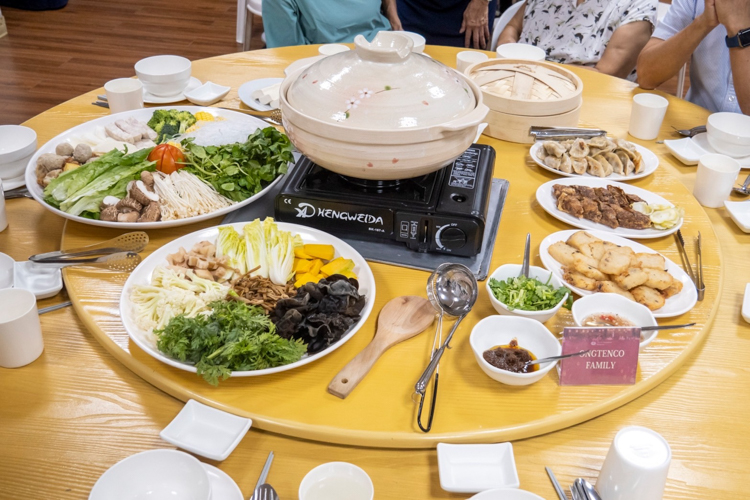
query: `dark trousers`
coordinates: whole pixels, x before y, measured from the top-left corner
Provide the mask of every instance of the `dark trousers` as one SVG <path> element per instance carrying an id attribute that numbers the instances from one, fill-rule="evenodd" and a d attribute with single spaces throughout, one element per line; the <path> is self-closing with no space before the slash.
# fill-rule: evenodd
<path id="1" fill-rule="evenodd" d="M 418 33 L 426 38 L 426 44 L 437 45 L 465 47 L 465 35 L 459 33 L 463 18 L 463 14 L 470 0 L 397 0 L 398 13 L 404 30 Z M 492 0 L 488 5 L 489 27 L 491 33 L 497 9 L 497 0 Z"/>

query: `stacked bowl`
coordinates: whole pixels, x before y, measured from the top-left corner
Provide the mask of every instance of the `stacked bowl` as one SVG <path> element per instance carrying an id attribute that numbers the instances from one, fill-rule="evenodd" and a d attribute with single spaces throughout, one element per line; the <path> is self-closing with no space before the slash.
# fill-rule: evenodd
<path id="1" fill-rule="evenodd" d="M 4 181 L 13 180 L 23 176 L 27 164 L 35 152 L 37 144 L 37 136 L 35 131 L 30 128 L 18 125 L 2 125 L 0 128 L 0 179 Z"/>

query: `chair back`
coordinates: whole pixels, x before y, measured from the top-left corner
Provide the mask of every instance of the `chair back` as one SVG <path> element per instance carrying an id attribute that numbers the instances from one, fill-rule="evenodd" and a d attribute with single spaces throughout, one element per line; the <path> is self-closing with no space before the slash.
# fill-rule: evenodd
<path id="1" fill-rule="evenodd" d="M 495 51 L 497 47 L 500 34 L 521 7 L 525 6 L 525 1 L 521 0 L 513 4 L 501 14 L 501 16 L 496 19 L 493 26 L 493 32 L 490 50 Z"/>

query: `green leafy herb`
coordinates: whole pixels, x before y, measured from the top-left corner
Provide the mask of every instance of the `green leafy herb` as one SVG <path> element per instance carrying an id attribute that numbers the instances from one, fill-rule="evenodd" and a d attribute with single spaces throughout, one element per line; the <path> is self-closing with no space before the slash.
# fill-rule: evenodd
<path id="1" fill-rule="evenodd" d="M 551 275 L 545 284 L 534 278 L 527 278 L 523 276 L 509 278 L 504 281 L 499 281 L 493 278 L 490 279 L 489 286 L 495 298 L 507 306 L 510 311 L 517 309 L 531 311 L 539 311 L 552 309 L 562 300 L 567 292 L 568 297 L 563 307 L 571 309 L 573 301 L 572 294 L 568 288 L 562 287 L 556 289 L 550 285 Z"/>
<path id="2" fill-rule="evenodd" d="M 232 371 L 258 370 L 285 365 L 298 361 L 307 350 L 307 345 L 300 340 L 288 340 L 280 337 L 275 331 L 275 326 L 262 308 L 235 301 L 216 301 L 208 305 L 212 310 L 211 315 L 199 315 L 193 319 L 181 315 L 171 319 L 163 330 L 153 330 L 157 338 L 157 348 L 167 355 L 181 361 L 194 364 L 198 372 L 206 381 L 215 386 L 230 375 Z"/>
<path id="3" fill-rule="evenodd" d="M 293 161 L 292 146 L 287 136 L 272 127 L 268 127 L 251 134 L 245 143 L 237 143 L 220 146 L 202 146 L 195 144 L 191 138 L 181 141 L 185 151 L 187 170 L 215 188 L 222 195 L 236 202 L 242 201 L 258 193 L 278 176 L 286 173 L 288 163 Z"/>

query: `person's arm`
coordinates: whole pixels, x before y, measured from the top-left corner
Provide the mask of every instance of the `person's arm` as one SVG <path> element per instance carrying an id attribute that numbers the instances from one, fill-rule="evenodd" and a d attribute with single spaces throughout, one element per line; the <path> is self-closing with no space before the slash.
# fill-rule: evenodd
<path id="1" fill-rule="evenodd" d="M 473 43 L 473 47 L 477 49 L 485 49 L 491 41 L 490 36 L 488 12 L 488 4 L 487 0 L 470 0 L 468 5 L 464 12 L 461 27 L 459 33 L 465 34 L 465 47 L 469 48 Z"/>
<path id="2" fill-rule="evenodd" d="M 660 85 L 675 75 L 690 58 L 692 54 L 707 34 L 711 32 L 718 24 L 713 0 L 705 0 L 705 11 L 691 23 L 667 40 L 663 40 L 656 37 L 652 37 L 641 52 L 637 62 L 638 84 L 645 89 L 652 89 Z"/>
<path id="3" fill-rule="evenodd" d="M 301 16 L 295 0 L 266 0 L 262 2 L 262 17 L 266 39 L 266 44 L 268 48 L 298 45 L 306 45 L 311 43 L 305 36 L 301 24 Z"/>
<path id="4" fill-rule="evenodd" d="M 729 49 L 733 78 L 734 87 L 739 105 L 743 113 L 750 115 L 750 67 L 750 47 L 744 48 L 733 48 Z M 750 28 L 750 0 L 716 0 L 715 10 L 719 22 L 725 26 L 729 37 L 733 37 L 741 30 Z"/>
<path id="5" fill-rule="evenodd" d="M 596 71 L 625 79 L 635 67 L 639 54 L 650 38 L 652 26 L 649 21 L 637 21 L 620 26 L 612 35 L 608 44 L 598 63 L 593 67 Z"/>
<path id="6" fill-rule="evenodd" d="M 510 20 L 499 36 L 498 41 L 498 46 L 507 43 L 517 43 L 523 30 L 523 22 L 526 5 L 523 5 Z"/>
<path id="7" fill-rule="evenodd" d="M 391 29 L 394 31 L 402 31 L 403 29 L 398 15 L 397 8 L 396 0 L 382 0 L 382 7 L 385 14 L 391 25 Z"/>

